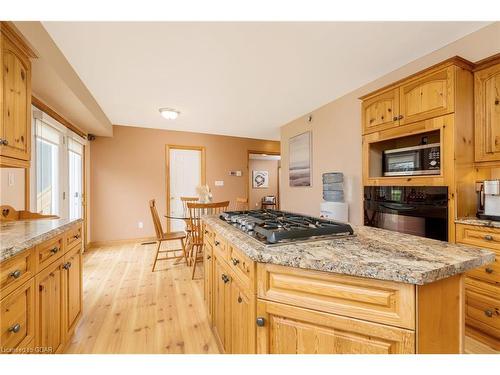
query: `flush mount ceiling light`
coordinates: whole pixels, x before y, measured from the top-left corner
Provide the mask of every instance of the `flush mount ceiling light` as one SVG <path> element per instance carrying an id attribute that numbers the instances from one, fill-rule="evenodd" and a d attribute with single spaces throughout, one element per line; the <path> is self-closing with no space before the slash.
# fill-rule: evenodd
<path id="1" fill-rule="evenodd" d="M 160 108 L 159 111 L 161 115 L 165 118 L 169 120 L 174 120 L 179 116 L 180 112 L 170 108 Z"/>

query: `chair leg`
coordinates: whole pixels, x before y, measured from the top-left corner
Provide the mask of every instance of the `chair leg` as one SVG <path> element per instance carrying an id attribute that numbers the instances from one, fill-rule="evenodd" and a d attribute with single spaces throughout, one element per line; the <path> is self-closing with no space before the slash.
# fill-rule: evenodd
<path id="1" fill-rule="evenodd" d="M 158 258 L 160 248 L 161 244 L 161 241 L 158 241 L 157 250 L 156 248 L 156 253 L 152 269 L 152 272 L 154 272 L 155 268 Z"/>
<path id="2" fill-rule="evenodd" d="M 193 259 L 192 258 L 193 264 L 192 275 L 192 279 L 194 279 L 196 266 L 198 253 L 199 249 L 199 246 L 197 245 L 192 246 L 196 248 Z"/>
<path id="3" fill-rule="evenodd" d="M 185 244 L 184 239 L 180 238 L 182 239 L 180 239 L 183 253 L 183 256 L 186 262 L 186 265 L 189 265 L 186 250 L 187 240 Z"/>

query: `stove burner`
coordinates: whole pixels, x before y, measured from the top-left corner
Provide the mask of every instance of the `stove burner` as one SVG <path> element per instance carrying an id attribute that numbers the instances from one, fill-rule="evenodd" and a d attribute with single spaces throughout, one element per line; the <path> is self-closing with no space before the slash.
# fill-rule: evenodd
<path id="1" fill-rule="evenodd" d="M 318 237 L 349 235 L 353 235 L 353 231 L 350 225 L 343 223 L 276 210 L 253 210 L 251 211 L 233 211 L 222 213 L 220 217 L 224 221 L 228 222 L 257 239 L 267 244 L 274 244 L 305 240 Z"/>

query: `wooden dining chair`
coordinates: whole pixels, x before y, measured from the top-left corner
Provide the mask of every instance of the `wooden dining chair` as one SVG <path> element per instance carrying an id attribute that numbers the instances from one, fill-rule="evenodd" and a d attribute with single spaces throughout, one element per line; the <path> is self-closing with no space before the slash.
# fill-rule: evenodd
<path id="1" fill-rule="evenodd" d="M 203 238 L 204 232 L 201 218 L 206 215 L 218 214 L 226 211 L 229 205 L 229 201 L 223 201 L 225 202 L 209 203 L 194 203 L 188 202 L 187 205 L 189 213 L 189 219 L 192 232 L 191 231 L 192 240 L 189 253 L 191 258 L 192 266 L 192 279 L 194 279 L 195 271 L 197 262 L 203 261 Z"/>
<path id="2" fill-rule="evenodd" d="M 236 197 L 235 205 L 234 209 L 238 211 L 242 211 L 247 210 L 249 209 L 248 200 L 247 198 L 238 197 L 237 199 Z"/>
<path id="3" fill-rule="evenodd" d="M 179 260 L 184 257 L 186 261 L 186 264 L 188 264 L 188 259 L 184 240 L 187 234 L 183 231 L 173 232 L 164 232 L 162 228 L 161 222 L 159 217 L 155 203 L 155 198 L 149 201 L 150 209 L 155 230 L 157 246 L 155 258 L 152 268 L 152 272 L 154 272 L 156 264 L 158 260 L 164 260 L 175 259 Z M 160 252 L 161 244 L 163 242 L 167 242 L 169 241 L 180 241 L 181 245 L 181 248 L 173 249 L 168 249 Z M 179 256 L 175 256 L 176 252 L 181 250 L 183 254 Z M 159 258 L 160 253 L 166 254 L 166 256 L 162 258 Z M 173 252 L 174 256 L 170 256 L 168 255 Z"/>
<path id="4" fill-rule="evenodd" d="M 185 223 L 185 227 L 186 237 L 185 243 L 186 249 L 190 249 L 191 248 L 191 244 L 192 238 L 191 233 L 192 231 L 190 226 L 190 222 L 188 218 L 189 214 L 187 206 L 188 201 L 189 202 L 197 202 L 199 201 L 199 197 L 180 197 L 181 203 L 182 201 L 183 211 L 183 216 L 187 219 L 184 219 Z M 190 257 L 188 257 L 188 265 L 190 265 Z"/>

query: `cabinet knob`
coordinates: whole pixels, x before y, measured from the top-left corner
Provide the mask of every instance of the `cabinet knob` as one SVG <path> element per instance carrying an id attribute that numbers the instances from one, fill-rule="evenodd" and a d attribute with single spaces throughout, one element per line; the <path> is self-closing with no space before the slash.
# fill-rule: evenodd
<path id="1" fill-rule="evenodd" d="M 486 269 L 485 267 L 485 272 L 489 274 L 493 273 L 493 269 L 489 267 L 487 267 Z"/>
<path id="2" fill-rule="evenodd" d="M 56 254 L 59 250 L 59 249 L 57 246 L 53 248 L 50 250 L 51 253 Z"/>
<path id="3" fill-rule="evenodd" d="M 243 300 L 242 300 L 241 296 L 238 296 L 238 300 L 237 298 L 238 303 L 242 303 Z"/>
<path id="4" fill-rule="evenodd" d="M 398 118 L 400 120 L 404 118 L 404 116 L 403 115 L 399 115 Z"/>
<path id="5" fill-rule="evenodd" d="M 235 258 L 231 258 L 231 260 L 234 266 L 235 266 L 241 262 L 239 260 Z"/>
<path id="6" fill-rule="evenodd" d="M 256 320 L 256 322 L 257 326 L 262 327 L 265 325 L 265 319 L 262 317 L 258 317 Z"/>
<path id="7" fill-rule="evenodd" d="M 21 327 L 19 323 L 14 324 L 13 326 L 9 327 L 8 331 L 14 333 L 18 333 L 20 331 Z"/>
<path id="8" fill-rule="evenodd" d="M 8 140 L 4 139 L 0 139 L 0 145 L 5 145 L 6 147 L 9 143 Z"/>
<path id="9" fill-rule="evenodd" d="M 10 272 L 10 276 L 14 278 L 15 279 L 19 278 L 21 276 L 21 272 L 20 270 L 17 270 L 13 271 L 11 274 Z"/>
<path id="10" fill-rule="evenodd" d="M 485 315 L 488 317 L 492 317 L 493 315 L 493 311 L 489 309 L 488 309 L 484 311 Z"/>
<path id="11" fill-rule="evenodd" d="M 79 236 L 81 235 L 77 234 L 73 236 L 74 239 L 78 239 L 81 237 Z"/>
<path id="12" fill-rule="evenodd" d="M 70 269 L 72 265 L 71 262 L 68 262 L 64 264 L 63 267 L 65 270 L 69 270 Z"/>
<path id="13" fill-rule="evenodd" d="M 485 234 L 484 239 L 488 241 L 492 241 L 493 240 L 493 236 L 491 235 L 486 235 Z"/>
<path id="14" fill-rule="evenodd" d="M 222 273 L 222 277 L 221 277 L 224 283 L 228 283 L 229 281 L 229 277 L 227 275 L 223 274 Z"/>
<path id="15" fill-rule="evenodd" d="M 214 241 L 215 246 L 219 246 L 220 244 L 220 242 L 218 241 Z"/>
<path id="16" fill-rule="evenodd" d="M 209 256 L 208 254 L 206 258 L 208 259 L 206 260 L 208 260 L 212 259 L 211 258 L 210 254 Z"/>
<path id="17" fill-rule="evenodd" d="M 397 121 L 398 119 L 397 115 L 396 117 L 395 115 L 393 118 L 393 121 Z"/>

